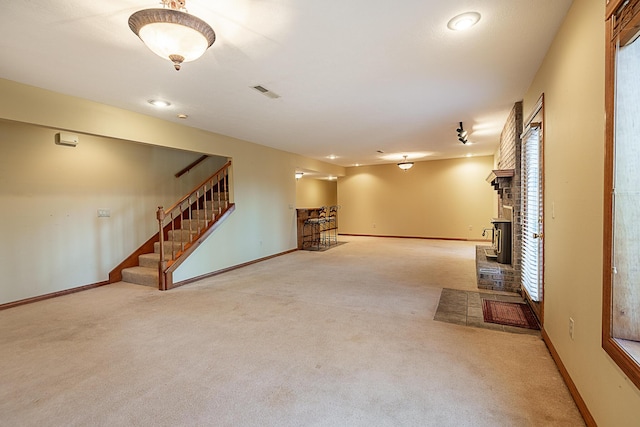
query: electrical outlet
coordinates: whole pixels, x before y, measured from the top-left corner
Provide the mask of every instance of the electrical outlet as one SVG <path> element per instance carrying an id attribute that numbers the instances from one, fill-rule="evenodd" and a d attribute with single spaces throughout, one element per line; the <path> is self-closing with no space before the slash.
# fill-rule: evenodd
<path id="1" fill-rule="evenodd" d="M 569 320 L 569 334 L 571 339 L 573 340 L 574 338 L 574 319 L 570 317 Z"/>

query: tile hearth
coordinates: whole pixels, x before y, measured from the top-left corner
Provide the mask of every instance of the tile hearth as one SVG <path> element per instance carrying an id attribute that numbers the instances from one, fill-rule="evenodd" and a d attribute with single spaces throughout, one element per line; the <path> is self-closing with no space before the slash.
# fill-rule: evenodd
<path id="1" fill-rule="evenodd" d="M 519 294 L 511 293 L 490 293 L 459 290 L 445 288 L 442 291 L 434 320 L 461 325 L 496 330 L 513 333 L 528 334 L 540 336 L 540 331 L 497 324 L 484 322 L 482 307 L 482 299 L 488 299 L 501 301 L 523 303 L 523 299 Z"/>

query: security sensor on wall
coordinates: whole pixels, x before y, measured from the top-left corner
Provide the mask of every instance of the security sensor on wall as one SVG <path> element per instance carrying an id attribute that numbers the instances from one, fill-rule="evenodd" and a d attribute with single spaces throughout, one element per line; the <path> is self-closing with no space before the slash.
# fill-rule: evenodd
<path id="1" fill-rule="evenodd" d="M 79 137 L 76 135 L 60 132 L 62 133 L 57 133 L 55 137 L 55 143 L 58 145 L 72 146 L 75 147 L 79 142 Z"/>

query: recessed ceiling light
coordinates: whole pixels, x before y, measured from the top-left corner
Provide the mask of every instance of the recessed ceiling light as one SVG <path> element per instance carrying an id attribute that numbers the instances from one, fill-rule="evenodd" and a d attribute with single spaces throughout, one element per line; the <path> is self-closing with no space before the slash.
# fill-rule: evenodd
<path id="1" fill-rule="evenodd" d="M 333 160 L 337 158 L 337 156 L 336 156 L 332 154 L 332 155 L 327 156 L 328 159 Z"/>
<path id="2" fill-rule="evenodd" d="M 471 157 L 474 156 L 470 153 L 467 153 L 466 156 L 467 157 Z"/>
<path id="3" fill-rule="evenodd" d="M 456 16 L 448 22 L 447 26 L 450 30 L 457 31 L 461 31 L 466 30 L 470 28 L 476 24 L 480 20 L 481 16 L 478 12 L 468 12 Z"/>
<path id="4" fill-rule="evenodd" d="M 170 106 L 171 104 L 170 102 L 162 100 L 156 100 L 152 99 L 148 101 L 148 103 L 156 107 L 163 108 Z"/>

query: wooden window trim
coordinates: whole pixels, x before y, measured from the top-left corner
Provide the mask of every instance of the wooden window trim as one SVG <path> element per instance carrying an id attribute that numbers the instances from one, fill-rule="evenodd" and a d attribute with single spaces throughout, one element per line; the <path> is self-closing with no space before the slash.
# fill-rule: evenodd
<path id="1" fill-rule="evenodd" d="M 613 213 L 614 155 L 615 112 L 615 66 L 617 46 L 622 46 L 630 41 L 640 28 L 640 0 L 632 0 L 627 3 L 623 0 L 608 0 L 606 10 L 606 32 L 605 109 L 606 109 L 605 140 L 604 218 L 603 285 L 602 346 L 605 351 L 636 386 L 640 389 L 640 363 L 627 352 L 612 335 L 612 291 Z"/>
<path id="2" fill-rule="evenodd" d="M 606 6 L 605 19 L 608 20 L 620 6 L 625 0 L 606 0 Z"/>

